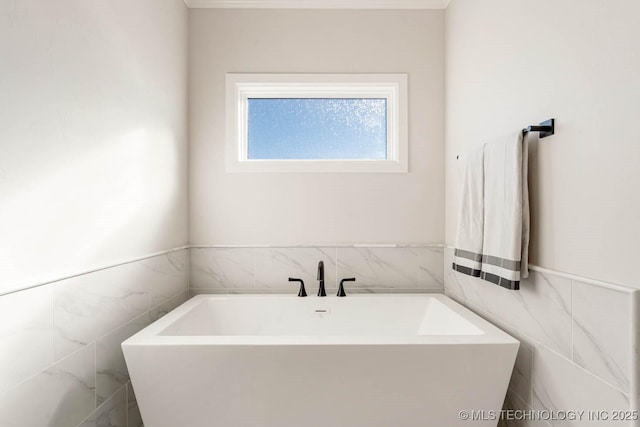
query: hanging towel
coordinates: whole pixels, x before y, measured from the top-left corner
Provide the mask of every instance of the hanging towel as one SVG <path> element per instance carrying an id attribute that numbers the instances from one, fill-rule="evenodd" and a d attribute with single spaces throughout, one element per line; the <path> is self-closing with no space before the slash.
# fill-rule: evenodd
<path id="1" fill-rule="evenodd" d="M 528 277 L 529 210 L 527 173 L 528 155 L 527 139 L 520 133 L 508 136 L 484 145 L 484 226 L 482 252 L 481 278 L 509 289 L 519 289 L 520 279 Z"/>
<path id="2" fill-rule="evenodd" d="M 521 279 L 528 277 L 528 255 L 530 214 L 527 176 L 528 170 L 528 140 L 519 132 L 491 142 L 470 153 L 463 163 L 463 174 L 458 227 L 454 255 L 453 269 L 461 273 L 480 278 L 507 288 L 517 290 Z"/>
<path id="3" fill-rule="evenodd" d="M 484 226 L 484 146 L 471 152 L 462 158 L 462 164 L 463 172 L 457 234 L 455 246 L 453 269 L 459 272 L 476 277 L 480 277 L 483 246 Z"/>

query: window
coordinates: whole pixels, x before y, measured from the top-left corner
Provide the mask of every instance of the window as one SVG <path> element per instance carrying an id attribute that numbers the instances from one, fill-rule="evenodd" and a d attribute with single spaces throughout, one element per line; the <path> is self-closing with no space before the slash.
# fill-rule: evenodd
<path id="1" fill-rule="evenodd" d="M 404 74 L 227 74 L 227 153 L 226 164 L 228 172 L 407 172 L 407 78 Z"/>

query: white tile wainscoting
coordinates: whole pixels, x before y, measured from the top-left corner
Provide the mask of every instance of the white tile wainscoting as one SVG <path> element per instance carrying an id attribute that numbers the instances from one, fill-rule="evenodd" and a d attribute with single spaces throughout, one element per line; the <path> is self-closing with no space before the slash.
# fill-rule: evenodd
<path id="1" fill-rule="evenodd" d="M 520 340 L 521 345 L 505 403 L 507 409 L 547 411 L 586 411 L 582 420 L 516 421 L 500 424 L 507 426 L 604 426 L 639 427 L 640 421 L 595 420 L 595 414 L 590 421 L 588 411 L 607 410 L 610 417 L 613 410 L 627 411 L 638 409 L 640 377 L 639 343 L 640 323 L 639 314 L 640 290 L 576 277 L 568 274 L 549 272 L 542 269 L 531 270 L 529 278 L 522 281 L 520 291 L 507 290 L 485 281 L 455 272 L 451 268 L 454 249 L 447 247 L 445 251 L 445 293 Z"/>
<path id="2" fill-rule="evenodd" d="M 589 410 L 640 409 L 638 356 L 639 294 L 638 290 L 537 270 L 521 283 L 521 291 L 512 291 L 451 271 L 452 250 L 438 245 L 295 247 L 196 247 L 182 249 L 0 296 L 0 381 L 0 425 L 26 427 L 48 425 L 67 427 L 109 425 L 113 427 L 139 427 L 142 423 L 119 343 L 187 299 L 189 293 L 296 293 L 298 285 L 287 282 L 288 276 L 304 278 L 309 295 L 317 292 L 316 268 L 319 260 L 324 260 L 327 294 L 335 293 L 340 278 L 355 276 L 358 282 L 347 285 L 347 292 L 444 292 L 522 341 L 504 408 L 527 410 Z M 500 423 L 509 426 L 611 426 L 611 420 L 598 422 L 538 421 Z M 638 427 L 639 423 L 615 422 L 615 426 Z"/>
<path id="3" fill-rule="evenodd" d="M 4 427 L 40 427 L 46 425 L 61 427 L 96 427 L 100 426 L 123 427 L 139 427 L 142 423 L 120 346 L 122 341 L 186 300 L 188 296 L 188 249 L 179 249 L 136 261 L 107 268 L 6 295 L 0 296 L 0 415 L 0 425 Z"/>
<path id="4" fill-rule="evenodd" d="M 421 246 L 397 245 L 358 246 L 306 247 L 191 247 L 190 291 L 192 295 L 203 293 L 297 293 L 298 285 L 287 282 L 289 276 L 303 279 L 309 296 L 315 294 L 318 288 L 317 273 L 318 263 L 321 259 L 324 263 L 326 294 L 335 293 L 341 278 L 356 277 L 357 281 L 348 283 L 346 293 L 369 292 L 443 292 L 444 287 L 443 272 L 443 245 L 425 245 Z"/>

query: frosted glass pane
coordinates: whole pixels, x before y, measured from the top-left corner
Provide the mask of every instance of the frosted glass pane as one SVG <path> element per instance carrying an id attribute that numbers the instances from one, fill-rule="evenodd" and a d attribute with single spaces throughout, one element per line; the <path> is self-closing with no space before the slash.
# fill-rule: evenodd
<path id="1" fill-rule="evenodd" d="M 387 132 L 387 100 L 375 98 L 249 98 L 248 103 L 248 159 L 282 159 L 385 160 L 387 156 L 386 136 Z"/>

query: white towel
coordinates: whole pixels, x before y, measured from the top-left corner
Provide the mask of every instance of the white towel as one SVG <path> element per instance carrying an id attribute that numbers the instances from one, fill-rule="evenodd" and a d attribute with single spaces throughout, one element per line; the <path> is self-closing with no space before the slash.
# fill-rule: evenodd
<path id="1" fill-rule="evenodd" d="M 453 269 L 457 271 L 481 278 L 509 289 L 519 289 L 520 279 L 528 277 L 529 207 L 527 173 L 528 167 L 528 148 L 527 139 L 519 132 L 483 145 L 483 166 L 477 164 L 479 153 L 472 153 L 468 162 L 464 178 L 458 231 Z M 478 224 L 482 225 L 482 230 L 478 230 Z M 483 244 L 477 243 L 479 238 Z"/>
<path id="2" fill-rule="evenodd" d="M 455 246 L 453 269 L 460 272 L 476 277 L 480 277 L 483 245 L 484 227 L 484 145 L 461 158 L 463 172 L 457 234 Z"/>
<path id="3" fill-rule="evenodd" d="M 482 269 L 481 278 L 510 289 L 518 289 L 520 280 L 528 275 L 529 210 L 527 176 L 528 149 L 526 140 L 519 131 L 517 135 L 511 135 L 485 145 L 485 208 Z"/>

